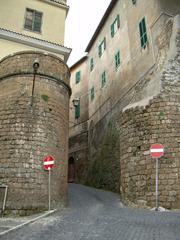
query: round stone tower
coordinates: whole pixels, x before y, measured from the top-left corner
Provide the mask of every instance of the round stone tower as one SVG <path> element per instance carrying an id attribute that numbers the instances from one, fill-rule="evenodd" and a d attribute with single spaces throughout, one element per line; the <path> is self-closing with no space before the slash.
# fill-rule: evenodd
<path id="1" fill-rule="evenodd" d="M 0 157 L 0 184 L 7 185 L 8 189 L 6 207 L 6 211 L 9 211 L 24 215 L 29 213 L 48 209 L 48 171 L 43 170 L 43 160 L 46 156 L 51 155 L 55 158 L 55 166 L 51 171 L 51 208 L 57 208 L 66 204 L 67 200 L 67 181 L 68 147 L 68 129 L 69 107 L 69 99 L 71 92 L 69 85 L 70 74 L 67 65 L 59 58 L 53 55 L 37 52 L 21 52 L 7 57 L 0 61 Z"/>

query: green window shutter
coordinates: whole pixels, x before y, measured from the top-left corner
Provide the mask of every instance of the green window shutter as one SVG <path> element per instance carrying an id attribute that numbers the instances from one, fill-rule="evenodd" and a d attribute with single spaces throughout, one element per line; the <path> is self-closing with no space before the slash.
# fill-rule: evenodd
<path id="1" fill-rule="evenodd" d="M 75 119 L 78 119 L 80 116 L 80 101 L 79 101 L 77 106 L 75 106 Z"/>
<path id="2" fill-rule="evenodd" d="M 95 96 L 94 86 L 93 88 L 92 86 L 91 90 L 91 94 L 90 98 L 91 96 L 91 100 L 92 102 Z"/>
<path id="3" fill-rule="evenodd" d="M 115 55 L 115 64 L 116 70 L 120 65 L 120 52 L 118 51 Z"/>
<path id="4" fill-rule="evenodd" d="M 77 72 L 76 73 L 76 84 L 80 82 L 81 74 L 81 72 L 79 71 Z"/>
<path id="5" fill-rule="evenodd" d="M 141 43 L 141 47 L 143 47 L 144 43 L 143 38 L 143 31 L 142 22 L 139 23 L 140 39 Z"/>
<path id="6" fill-rule="evenodd" d="M 104 71 L 101 76 L 101 87 L 103 88 L 105 86 L 106 82 L 106 72 Z"/>
<path id="7" fill-rule="evenodd" d="M 106 38 L 105 37 L 103 41 L 104 51 L 106 48 Z"/>
<path id="8" fill-rule="evenodd" d="M 98 53 L 99 57 L 101 57 L 103 53 L 106 48 L 106 38 L 104 38 L 100 45 L 98 47 Z"/>
<path id="9" fill-rule="evenodd" d="M 33 26 L 33 10 L 29 9 L 26 9 L 26 14 L 24 28 L 30 30 L 32 30 Z"/>
<path id="10" fill-rule="evenodd" d="M 94 61 L 92 57 L 90 60 L 90 71 L 92 71 L 94 67 Z"/>
<path id="11" fill-rule="evenodd" d="M 99 45 L 98 50 L 98 54 L 100 58 L 102 54 L 102 52 L 101 45 Z"/>
<path id="12" fill-rule="evenodd" d="M 139 24 L 140 37 L 142 37 L 143 33 L 142 22 L 142 20 Z"/>
<path id="13" fill-rule="evenodd" d="M 119 29 L 120 25 L 120 18 L 118 13 L 116 20 L 117 18 L 117 26 Z"/>
<path id="14" fill-rule="evenodd" d="M 111 37 L 115 37 L 114 36 L 120 26 L 120 19 L 119 14 L 118 14 L 111 26 Z"/>
<path id="15" fill-rule="evenodd" d="M 41 30 L 42 15 L 42 13 L 35 11 L 34 16 L 34 23 L 33 30 L 37 32 L 40 32 Z"/>
<path id="16" fill-rule="evenodd" d="M 143 31 L 144 35 L 144 39 L 146 43 L 147 41 L 147 32 L 146 27 L 145 18 L 143 18 L 142 23 Z"/>
<path id="17" fill-rule="evenodd" d="M 139 25 L 140 39 L 141 43 L 141 47 L 144 48 L 146 47 L 147 41 L 147 36 L 146 25 L 145 18 L 144 18 L 140 21 Z"/>
<path id="18" fill-rule="evenodd" d="M 146 31 L 146 27 L 145 18 L 143 18 L 142 21 L 142 27 L 144 34 Z"/>
<path id="19" fill-rule="evenodd" d="M 111 26 L 111 37 L 114 37 L 114 22 Z"/>

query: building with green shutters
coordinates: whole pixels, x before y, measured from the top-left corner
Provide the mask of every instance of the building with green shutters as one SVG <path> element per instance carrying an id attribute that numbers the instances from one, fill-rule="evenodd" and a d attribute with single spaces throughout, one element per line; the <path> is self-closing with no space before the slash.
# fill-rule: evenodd
<path id="1" fill-rule="evenodd" d="M 180 2 L 176 0 L 153 0 L 149 1 L 139 0 L 112 0 L 109 5 L 87 46 L 85 51 L 87 55 L 83 62 L 79 62 L 72 70 L 71 82 L 72 90 L 76 92 L 75 97 L 80 103 L 78 111 L 80 117 L 73 113 L 74 107 L 70 109 L 72 120 L 71 130 L 73 134 L 74 142 L 70 135 L 70 149 L 69 158 L 73 159 L 75 181 L 118 192 L 124 201 L 151 206 L 155 206 L 155 171 L 154 160 L 150 158 L 149 150 L 152 143 L 162 143 L 165 147 L 165 155 L 160 159 L 159 174 L 159 197 L 160 205 L 167 208 L 180 208 L 180 202 L 180 168 L 179 161 L 180 147 L 179 124 L 180 114 L 179 110 L 180 102 L 179 56 L 180 44 Z M 86 138 L 82 140 L 82 136 L 78 131 L 83 124 L 87 125 Z M 83 143 L 88 147 L 86 156 L 81 155 L 80 147 Z M 75 84 L 74 73 L 81 71 L 81 78 L 79 83 Z M 85 119 L 81 120 L 81 114 L 84 110 L 84 106 L 87 112 Z M 81 87 L 86 85 L 86 89 L 82 95 Z M 86 100 L 86 106 L 80 104 Z"/>

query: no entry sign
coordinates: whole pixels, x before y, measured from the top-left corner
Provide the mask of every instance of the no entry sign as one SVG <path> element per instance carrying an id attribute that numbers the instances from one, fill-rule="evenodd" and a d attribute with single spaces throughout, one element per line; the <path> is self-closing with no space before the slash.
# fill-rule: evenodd
<path id="1" fill-rule="evenodd" d="M 44 169 L 47 170 L 48 170 L 49 176 L 48 186 L 49 198 L 49 212 L 51 209 L 51 168 L 55 167 L 54 166 L 54 162 L 55 160 L 53 156 L 49 155 L 50 156 L 46 156 L 43 160 Z"/>
<path id="2" fill-rule="evenodd" d="M 150 153 L 152 158 L 159 158 L 164 155 L 164 146 L 161 144 L 152 144 L 150 149 Z"/>
<path id="3" fill-rule="evenodd" d="M 45 170 L 49 170 L 54 167 L 54 162 L 55 160 L 53 156 L 49 155 L 50 156 L 46 156 L 43 161 L 44 168 Z"/>
<path id="4" fill-rule="evenodd" d="M 158 196 L 159 198 L 158 189 L 158 173 L 159 175 L 158 170 L 159 166 L 158 165 L 159 158 L 164 155 L 164 146 L 161 144 L 152 144 L 150 148 L 150 151 L 151 157 L 156 159 L 156 206 L 155 210 L 158 211 L 159 209 L 158 205 L 159 206 L 158 200 L 159 202 Z"/>

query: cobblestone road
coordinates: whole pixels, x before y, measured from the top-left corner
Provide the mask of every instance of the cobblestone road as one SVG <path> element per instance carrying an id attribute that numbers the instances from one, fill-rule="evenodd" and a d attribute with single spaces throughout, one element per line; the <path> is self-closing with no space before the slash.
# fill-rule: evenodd
<path id="1" fill-rule="evenodd" d="M 82 186 L 81 185 L 71 184 L 70 187 L 70 207 L 62 213 L 57 213 L 46 218 L 41 219 L 34 223 L 26 226 L 16 231 L 1 237 L 2 240 L 47 240 L 180 240 L 180 212 L 157 212 L 145 210 L 132 209 L 124 207 L 122 207 L 117 195 L 111 193 Z"/>

